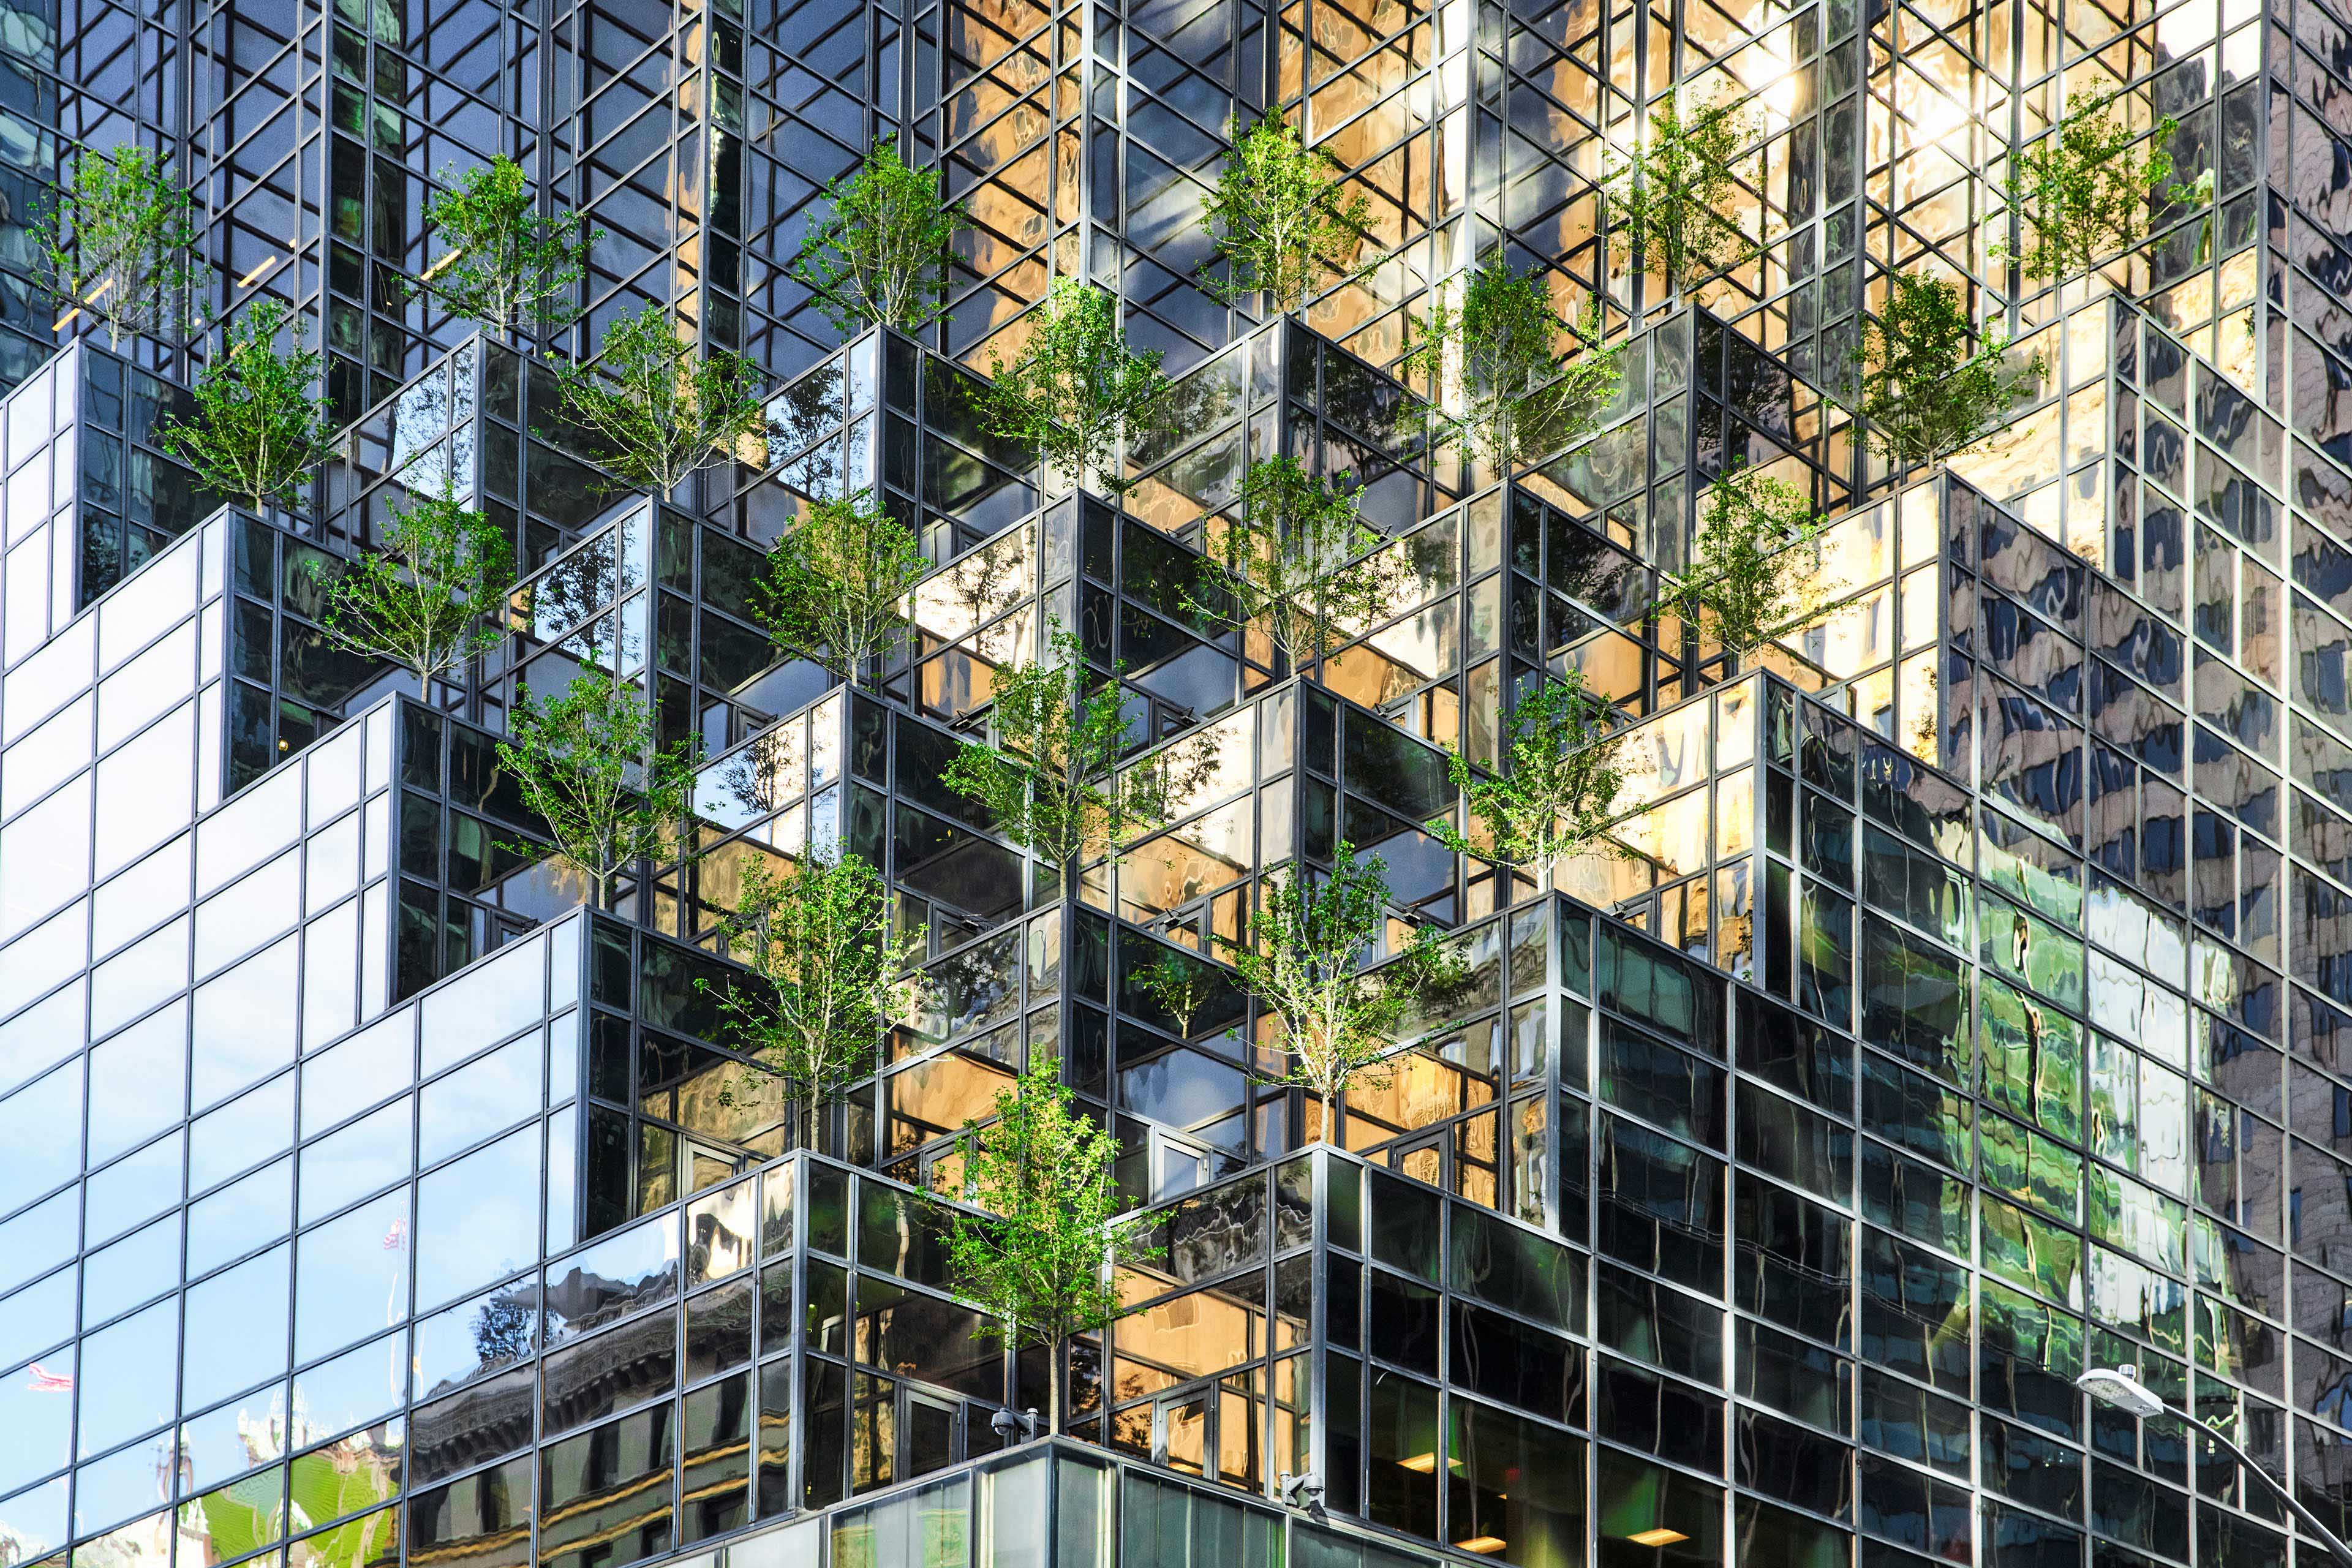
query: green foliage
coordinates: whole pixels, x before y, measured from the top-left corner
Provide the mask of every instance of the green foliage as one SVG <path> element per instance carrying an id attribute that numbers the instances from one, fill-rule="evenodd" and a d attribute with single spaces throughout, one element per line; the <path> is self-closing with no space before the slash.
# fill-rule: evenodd
<path id="1" fill-rule="evenodd" d="M 830 216 L 812 226 L 788 267 L 792 277 L 810 289 L 819 310 L 845 334 L 877 324 L 909 332 L 938 318 L 945 298 L 949 247 L 969 218 L 961 205 L 942 200 L 938 169 L 909 169 L 902 160 L 895 133 L 878 141 L 856 170 L 826 187 Z"/>
<path id="2" fill-rule="evenodd" d="M 1042 306 L 1033 313 L 1029 338 L 1012 364 L 992 356 L 992 383 L 981 395 L 981 416 L 989 433 L 1031 451 L 1078 484 L 1119 496 L 1129 488 L 1119 463 L 1123 444 L 1141 435 L 1159 411 L 1169 387 L 1158 350 L 1139 354 L 1128 350 L 1118 319 L 1118 302 L 1107 292 L 1067 278 L 1056 279 Z"/>
<path id="3" fill-rule="evenodd" d="M 119 347 L 123 337 L 184 323 L 185 296 L 194 280 L 192 255 L 196 240 L 190 194 L 166 173 L 163 160 L 136 146 L 124 145 L 109 154 L 82 152 L 62 165 L 57 203 L 30 226 L 36 271 L 61 311 L 86 309 L 106 322 L 110 346 Z"/>
<path id="4" fill-rule="evenodd" d="M 1614 742 L 1609 740 L 1613 711 L 1605 698 L 1583 685 L 1580 672 L 1572 668 L 1520 698 L 1509 715 L 1505 736 L 1510 767 L 1503 773 L 1478 776 L 1458 751 L 1448 757 L 1453 784 L 1465 799 L 1467 816 L 1480 825 L 1485 841 L 1475 842 L 1443 817 L 1429 822 L 1425 829 L 1456 853 L 1473 855 L 1540 877 L 1589 847 L 1601 844 L 1622 783 Z"/>
<path id="5" fill-rule="evenodd" d="M 1621 258 L 1637 252 L 1646 268 L 1662 274 L 1676 290 L 1688 291 L 1711 275 L 1735 266 L 1753 250 L 1755 243 L 1731 216 L 1738 204 L 1734 166 L 1740 147 L 1756 135 L 1754 116 L 1723 96 L 1685 116 L 1670 95 L 1651 114 L 1647 144 L 1637 156 L 1622 162 L 1604 185 L 1604 205 Z"/>
<path id="6" fill-rule="evenodd" d="M 1958 288 L 1947 279 L 1897 272 L 1891 275 L 1884 314 L 1865 326 L 1864 345 L 1855 357 L 1860 370 L 1860 411 L 1880 454 L 1896 469 L 1933 462 L 1976 439 L 2042 375 L 2043 362 L 2038 353 L 2020 370 L 2004 363 L 2008 342 L 1993 334 L 1971 353 L 1972 325 Z"/>
<path id="7" fill-rule="evenodd" d="M 2185 199 L 2192 189 L 2168 184 L 2175 165 L 2165 146 L 2178 128 L 2178 121 L 2167 116 L 2153 128 L 2147 154 L 2135 154 L 2139 136 L 2112 110 L 2116 99 L 2111 95 L 2069 113 L 2051 133 L 2014 157 L 2006 185 L 2010 207 L 2026 239 L 2017 258 L 2027 277 L 2058 280 L 2089 269 L 2102 257 L 2139 245 L 2148 231 L 2152 199 Z"/>
<path id="8" fill-rule="evenodd" d="M 927 569 L 914 536 L 863 491 L 821 502 L 772 549 L 763 574 L 751 589 L 750 610 L 786 654 L 814 660 L 850 683 L 887 647 L 905 617 L 900 605 Z"/>
<path id="9" fill-rule="evenodd" d="M 514 582 L 514 551 L 502 531 L 478 512 L 446 497 L 422 500 L 392 513 L 382 552 L 363 552 L 333 574 L 314 561 L 311 571 L 320 584 L 323 626 L 330 637 L 354 653 L 413 669 L 423 685 L 497 643 L 502 628 L 486 617 Z"/>
<path id="10" fill-rule="evenodd" d="M 1057 627 L 1051 643 L 1058 662 L 1008 667 L 997 671 L 991 713 L 996 743 L 967 742 L 943 774 L 947 784 L 986 807 L 1000 830 L 1066 875 L 1094 852 L 1114 853 L 1128 831 L 1158 820 L 1162 789 L 1139 768 L 1122 779 L 1116 771 L 1127 733 L 1120 693 L 1115 679 L 1092 688 L 1079 639 Z"/>
<path id="11" fill-rule="evenodd" d="M 599 671 L 576 677 L 566 693 L 541 705 L 528 689 L 519 689 L 509 724 L 511 739 L 497 745 L 501 766 L 512 773 L 530 808 L 546 823 L 559 855 L 590 882 L 597 908 L 610 904 L 616 876 L 639 859 L 661 855 L 676 836 L 688 808 L 693 781 L 694 750 L 687 742 L 661 750 L 652 715 L 641 697 Z M 535 847 L 513 847 L 536 856 Z"/>
<path id="12" fill-rule="evenodd" d="M 1425 378 L 1433 399 L 1427 412 L 1433 439 L 1450 441 L 1500 469 L 1559 449 L 1590 432 L 1619 391 L 1622 344 L 1601 347 L 1601 321 L 1597 302 L 1579 328 L 1571 329 L 1554 308 L 1540 269 L 1516 276 L 1499 259 L 1477 269 L 1463 288 L 1459 306 L 1442 299 L 1425 317 L 1408 313 L 1408 350 L 1402 363 L 1407 373 Z M 1559 352 L 1562 336 L 1575 336 L 1588 346 L 1572 359 Z"/>
<path id="13" fill-rule="evenodd" d="M 519 163 L 502 154 L 457 178 L 451 169 L 443 171 L 444 188 L 426 205 L 425 221 L 446 247 L 419 280 L 416 289 L 437 298 L 447 310 L 500 334 L 520 328 L 560 329 L 578 317 L 576 299 L 587 256 L 599 236 L 568 209 L 540 213 L 534 192 Z"/>
<path id="14" fill-rule="evenodd" d="M 1319 659 L 1350 634 L 1388 616 L 1403 584 L 1403 564 L 1372 555 L 1386 542 L 1360 517 L 1360 491 L 1307 473 L 1296 458 L 1282 455 L 1249 464 L 1240 489 L 1238 519 L 1225 519 L 1200 565 L 1199 592 L 1183 591 L 1184 604 L 1196 614 L 1261 626 L 1294 666 Z"/>
<path id="15" fill-rule="evenodd" d="M 994 1120 L 983 1127 L 968 1121 L 960 1138 L 961 1196 L 984 1213 L 950 1212 L 946 1241 L 950 1286 L 992 1315 L 980 1331 L 1019 1346 L 1038 1345 L 1052 1352 L 1050 1433 L 1062 1426 L 1061 1353 L 1071 1336 L 1098 1331 L 1117 1316 L 1121 1304 L 1110 1271 L 1156 1256 L 1135 1228 L 1116 1224 L 1128 1208 L 1115 1184 L 1118 1142 L 1076 1107 L 1053 1056 L 1033 1046 L 1027 1068 L 994 1100 Z"/>
<path id="16" fill-rule="evenodd" d="M 593 365 L 557 364 L 557 373 L 569 416 L 604 442 L 606 466 L 629 484 L 667 499 L 679 482 L 698 470 L 733 456 L 739 446 L 763 427 L 760 374 L 751 363 L 723 350 L 700 356 L 692 342 L 679 338 L 668 309 L 650 303 L 635 315 L 619 319 L 606 331 Z"/>
<path id="17" fill-rule="evenodd" d="M 779 875 L 756 863 L 744 873 L 738 907 L 721 927 L 731 956 L 751 968 L 754 978 L 717 994 L 730 1044 L 783 1079 L 803 1118 L 803 1146 L 814 1146 L 820 1114 L 848 1085 L 872 1069 L 883 1033 L 910 1016 L 917 990 L 904 976 L 924 950 L 924 931 L 887 935 L 888 892 L 877 869 L 855 854 L 830 859 L 814 854 Z"/>
<path id="18" fill-rule="evenodd" d="M 1734 467 L 1711 485 L 1693 560 L 1687 570 L 1668 578 L 1659 608 L 1683 616 L 1717 642 L 1727 654 L 1738 658 L 1810 616 L 1817 607 L 1820 572 L 1809 548 L 1822 526 L 1807 498 L 1785 482 L 1747 467 Z"/>
<path id="19" fill-rule="evenodd" d="M 1181 1037 L 1191 1039 L 1192 1021 L 1215 996 L 1221 984 L 1217 971 L 1204 961 L 1174 949 L 1164 948 L 1134 976 L 1144 994 L 1168 1012 Z"/>
<path id="20" fill-rule="evenodd" d="M 275 341 L 293 318 L 289 308 L 275 299 L 265 299 L 248 309 L 240 326 L 230 329 L 224 353 L 208 362 L 193 392 L 194 409 L 190 420 L 168 422 L 159 429 L 160 443 L 215 493 L 241 501 L 258 514 L 275 503 L 293 508 L 315 468 L 333 454 L 331 429 L 325 405 L 314 395 L 321 362 L 318 352 L 302 346 L 305 335 L 299 321 L 293 327 L 294 352 L 280 353 Z"/>
<path id="21" fill-rule="evenodd" d="M 1297 131 L 1271 110 L 1247 130 L 1229 126 L 1234 143 L 1221 168 L 1218 184 L 1203 203 L 1202 226 L 1215 226 L 1215 249 L 1227 267 L 1224 279 L 1206 279 L 1210 290 L 1229 303 L 1262 290 L 1285 312 L 1297 311 L 1327 279 L 1353 277 L 1348 262 L 1362 243 L 1370 219 L 1370 203 L 1363 194 L 1344 191 L 1344 168 L 1327 150 L 1304 146 Z"/>
<path id="22" fill-rule="evenodd" d="M 1349 842 L 1337 846 L 1333 875 L 1312 880 L 1296 864 L 1266 879 L 1262 910 L 1244 942 L 1227 944 L 1242 986 L 1282 1022 L 1292 1065 L 1284 1079 L 1315 1093 L 1321 1107 L 1320 1138 L 1332 1137 L 1331 1101 L 1355 1082 L 1383 1083 L 1392 1069 L 1393 1031 L 1411 1005 L 1457 981 L 1463 965 L 1442 946 L 1439 932 L 1423 927 L 1400 956 L 1367 973 L 1360 967 L 1378 949 L 1389 921 L 1384 862 L 1376 856 L 1360 862 Z"/>

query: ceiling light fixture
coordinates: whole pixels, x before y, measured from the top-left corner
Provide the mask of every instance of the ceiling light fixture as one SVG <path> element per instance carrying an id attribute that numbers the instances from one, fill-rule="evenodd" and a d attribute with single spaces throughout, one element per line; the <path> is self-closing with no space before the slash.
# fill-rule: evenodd
<path id="1" fill-rule="evenodd" d="M 1626 1539 L 1633 1543 L 1646 1547 L 1662 1547 L 1681 1542 L 1690 1539 L 1686 1534 L 1665 1527 L 1658 1527 L 1630 1535 Z"/>

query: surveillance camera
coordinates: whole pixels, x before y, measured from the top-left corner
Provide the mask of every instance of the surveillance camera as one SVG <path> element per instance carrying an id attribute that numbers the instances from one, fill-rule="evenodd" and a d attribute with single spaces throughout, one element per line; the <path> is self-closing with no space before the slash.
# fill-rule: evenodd
<path id="1" fill-rule="evenodd" d="M 1280 1500 L 1285 1506 L 1306 1509 L 1311 1514 L 1319 1515 L 1322 1511 L 1326 1483 L 1319 1475 L 1312 1473 L 1295 1475 L 1286 1471 L 1280 1474 Z"/>

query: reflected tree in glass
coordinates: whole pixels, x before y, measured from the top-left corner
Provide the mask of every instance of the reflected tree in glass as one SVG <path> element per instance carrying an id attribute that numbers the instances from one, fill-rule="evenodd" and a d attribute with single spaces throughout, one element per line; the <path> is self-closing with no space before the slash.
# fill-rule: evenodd
<path id="1" fill-rule="evenodd" d="M 593 671 L 576 678 L 564 694 L 541 703 L 527 688 L 520 689 L 509 718 L 510 739 L 497 745 L 500 763 L 513 774 L 527 804 L 546 824 L 559 856 L 589 881 L 595 908 L 609 907 L 619 873 L 644 858 L 658 857 L 677 838 L 692 795 L 694 748 L 688 741 L 659 748 L 653 715 L 638 694 Z M 544 852 L 538 845 L 504 846 L 535 858 Z"/>
<path id="2" fill-rule="evenodd" d="M 1426 830 L 1457 854 L 1475 856 L 1543 879 L 1559 863 L 1596 846 L 1610 847 L 1605 833 L 1623 779 L 1611 735 L 1615 713 L 1605 697 L 1585 686 L 1580 671 L 1572 668 L 1521 697 L 1508 716 L 1504 737 L 1509 762 L 1505 773 L 1479 775 L 1459 752 L 1448 752 L 1452 782 L 1481 835 L 1475 840 L 1442 817 L 1428 822 Z"/>
<path id="3" fill-rule="evenodd" d="M 1433 928 L 1421 928 L 1398 957 L 1367 973 L 1363 967 L 1381 947 L 1390 921 L 1385 863 L 1377 856 L 1359 860 L 1352 845 L 1343 840 L 1336 847 L 1333 873 L 1318 878 L 1296 864 L 1267 877 L 1260 911 L 1243 942 L 1223 941 L 1244 988 L 1282 1022 L 1291 1066 L 1284 1079 L 1314 1094 L 1321 1110 L 1316 1139 L 1332 1138 L 1332 1100 L 1355 1082 L 1381 1085 L 1393 1074 L 1394 1031 L 1408 1011 L 1460 982 L 1465 967 Z"/>
<path id="4" fill-rule="evenodd" d="M 1120 1310 L 1114 1271 L 1157 1256 L 1136 1228 L 1116 1224 L 1129 1206 L 1115 1181 L 1118 1141 L 1078 1108 L 1060 1079 L 1058 1059 L 1034 1047 L 1014 1085 L 997 1093 L 991 1122 L 966 1124 L 957 1143 L 961 1197 L 982 1213 L 949 1212 L 946 1250 L 951 1287 L 990 1314 L 981 1331 L 1015 1345 L 1046 1348 L 1051 1365 L 1048 1432 L 1060 1433 L 1064 1410 L 1062 1369 L 1070 1339 L 1105 1327 Z"/>
<path id="5" fill-rule="evenodd" d="M 391 513 L 383 552 L 362 552 L 335 571 L 314 560 L 310 568 L 321 585 L 321 620 L 331 638 L 362 656 L 399 665 L 414 672 L 428 694 L 436 679 L 497 643 L 504 630 L 489 615 L 514 583 L 514 552 L 504 532 L 482 514 L 446 496 L 420 500 Z"/>
<path id="6" fill-rule="evenodd" d="M 905 601 L 927 566 L 913 534 L 862 490 L 852 495 L 818 501 L 798 524 L 778 540 L 749 596 L 751 616 L 768 629 L 774 644 L 788 655 L 811 659 L 852 684 L 886 652 L 906 618 Z"/>

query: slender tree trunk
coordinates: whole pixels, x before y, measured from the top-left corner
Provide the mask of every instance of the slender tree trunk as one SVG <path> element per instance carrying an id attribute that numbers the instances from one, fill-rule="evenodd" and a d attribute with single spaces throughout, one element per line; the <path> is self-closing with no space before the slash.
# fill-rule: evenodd
<path id="1" fill-rule="evenodd" d="M 1061 1436 L 1063 1424 L 1063 1394 L 1062 1373 L 1067 1344 L 1067 1336 L 1058 1336 L 1048 1342 L 1048 1415 L 1047 1433 L 1051 1436 Z"/>

